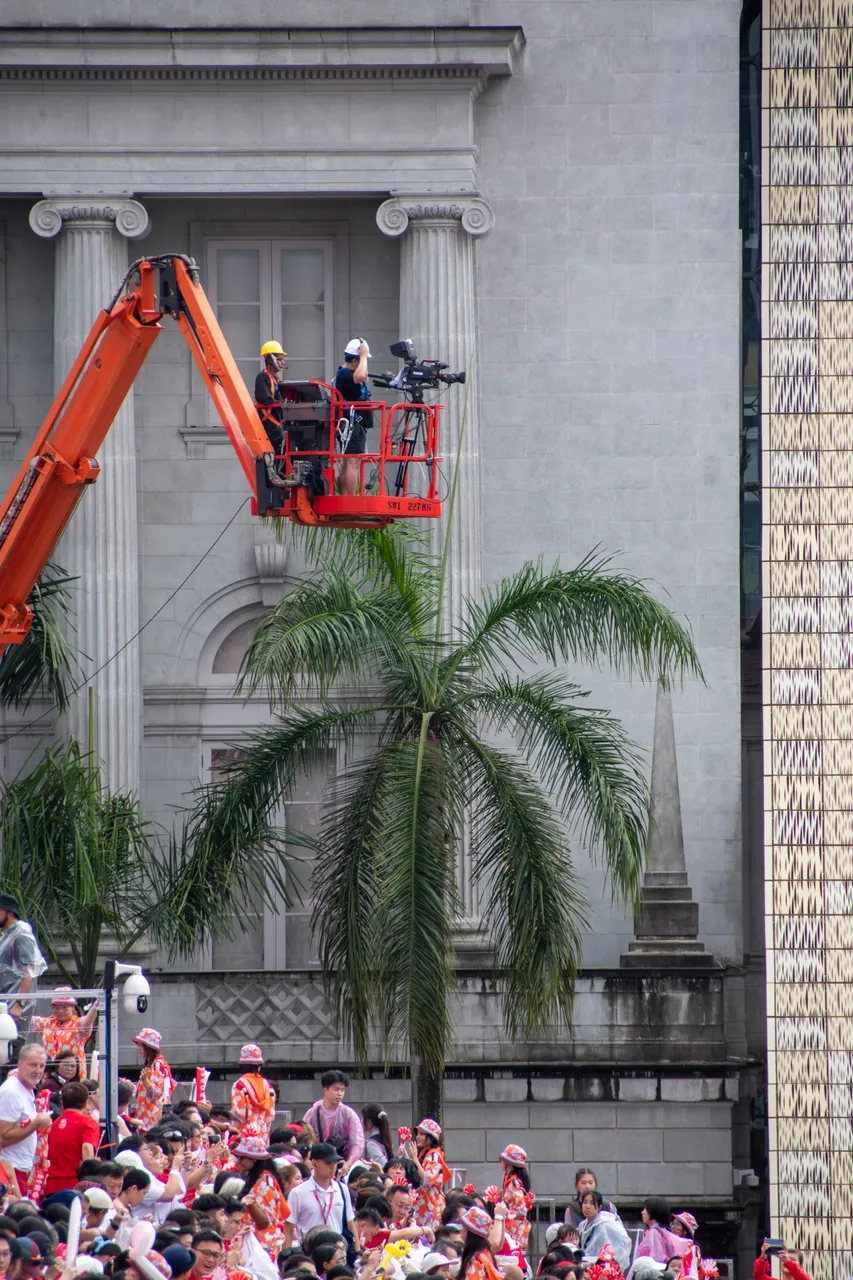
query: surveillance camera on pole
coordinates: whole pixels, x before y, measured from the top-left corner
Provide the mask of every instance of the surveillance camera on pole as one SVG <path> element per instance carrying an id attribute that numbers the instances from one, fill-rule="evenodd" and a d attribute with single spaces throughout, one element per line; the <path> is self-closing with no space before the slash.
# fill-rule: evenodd
<path id="1" fill-rule="evenodd" d="M 150 984 L 143 974 L 141 968 L 137 966 L 129 975 L 123 986 L 123 1003 L 125 1012 L 130 1013 L 143 1014 L 147 1011 L 150 992 Z"/>

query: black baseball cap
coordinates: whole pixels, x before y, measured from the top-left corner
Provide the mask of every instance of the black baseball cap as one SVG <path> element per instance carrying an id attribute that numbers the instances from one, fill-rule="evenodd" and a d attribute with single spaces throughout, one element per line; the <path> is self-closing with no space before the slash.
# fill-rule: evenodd
<path id="1" fill-rule="evenodd" d="M 20 918 L 22 915 L 22 909 L 17 898 L 10 894 L 0 893 L 0 910 L 11 912 Z"/>
<path id="2" fill-rule="evenodd" d="M 337 1164 L 341 1157 L 339 1153 L 335 1147 L 329 1143 L 322 1142 L 312 1145 L 310 1151 L 310 1158 L 313 1160 L 319 1160 Z"/>

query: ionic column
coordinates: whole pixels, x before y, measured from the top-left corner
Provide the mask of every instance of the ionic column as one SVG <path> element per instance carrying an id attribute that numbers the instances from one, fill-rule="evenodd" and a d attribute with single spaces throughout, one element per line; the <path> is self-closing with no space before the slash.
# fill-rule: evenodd
<path id="1" fill-rule="evenodd" d="M 490 232 L 494 219 L 488 204 L 478 197 L 401 196 L 382 203 L 377 213 L 377 224 L 386 235 L 401 237 L 400 336 L 414 339 L 420 357 L 445 360 L 453 371 L 468 370 L 466 428 L 460 449 L 460 432 L 466 400 L 466 387 L 447 388 L 441 398 L 445 405 L 440 422 L 440 446 L 449 483 L 459 456 L 459 488 L 452 530 L 444 519 L 437 535 L 450 538 L 447 622 L 450 628 L 460 621 L 464 596 L 477 594 L 481 584 L 480 469 L 480 438 L 477 387 L 475 269 L 475 239 Z"/>
<path id="2" fill-rule="evenodd" d="M 133 396 L 129 394 L 98 454 L 102 470 L 98 481 L 85 492 L 55 554 L 57 563 L 80 579 L 73 590 L 75 632 L 71 636 L 82 670 L 83 689 L 72 701 L 64 726 L 86 751 L 89 738 L 88 686 L 94 687 L 96 748 L 109 789 L 140 791 L 142 711 L 138 641 L 131 641 L 139 626 L 137 486 Z M 56 237 L 54 323 L 54 381 L 58 390 L 101 309 L 108 304 L 121 284 L 129 263 L 127 240 L 144 235 L 148 225 L 147 210 L 133 199 L 98 199 L 88 203 L 59 199 L 42 200 L 32 208 L 29 219 L 32 230 L 42 238 Z"/>
<path id="3" fill-rule="evenodd" d="M 467 370 L 468 387 L 448 387 L 441 398 L 445 406 L 440 419 L 440 446 L 449 485 L 458 459 L 459 481 L 453 524 L 443 519 L 436 531 L 439 548 L 447 537 L 450 543 L 445 622 L 448 633 L 457 627 L 463 615 L 464 598 L 479 595 L 481 584 L 480 441 L 476 347 L 475 238 L 488 234 L 495 222 L 489 205 L 479 197 L 441 197 L 412 195 L 388 199 L 377 211 L 377 225 L 387 236 L 401 236 L 400 337 L 412 337 L 420 357 L 446 360 L 452 371 Z M 458 883 L 467 922 L 456 941 L 458 954 L 479 952 L 486 941 L 479 933 L 477 902 L 471 881 L 468 832 L 464 831 L 459 854 Z M 466 427 L 462 436 L 463 413 Z"/>

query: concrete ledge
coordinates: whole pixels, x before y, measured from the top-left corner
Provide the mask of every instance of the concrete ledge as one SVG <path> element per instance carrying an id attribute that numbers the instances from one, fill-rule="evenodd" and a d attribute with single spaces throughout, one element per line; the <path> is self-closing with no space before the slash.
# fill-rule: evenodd
<path id="1" fill-rule="evenodd" d="M 240 67 L 253 71 L 292 69 L 323 72 L 332 79 L 336 70 L 422 72 L 437 69 L 469 69 L 484 77 L 512 75 L 514 60 L 524 45 L 524 34 L 519 26 L 497 27 L 296 28 L 291 30 L 213 29 L 164 30 L 116 28 L 54 29 L 47 40 L 43 30 L 29 32 L 20 26 L 3 34 L 0 68 L 76 68 L 93 79 L 99 70 L 168 69 L 172 74 L 209 68 L 221 73 Z"/>

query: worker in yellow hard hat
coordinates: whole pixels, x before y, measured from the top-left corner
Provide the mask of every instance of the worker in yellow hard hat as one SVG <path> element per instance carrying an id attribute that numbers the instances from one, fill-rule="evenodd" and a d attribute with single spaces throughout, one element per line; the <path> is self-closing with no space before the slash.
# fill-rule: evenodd
<path id="1" fill-rule="evenodd" d="M 271 339 L 262 345 L 260 354 L 264 361 L 264 368 L 258 373 L 255 383 L 255 404 L 274 451 L 266 460 L 267 478 L 273 487 L 285 487 L 289 482 L 279 474 L 274 455 L 281 455 L 284 451 L 284 431 L 282 425 L 283 414 L 281 406 L 287 398 L 281 384 L 282 375 L 286 367 L 286 353 L 278 341 Z"/>

